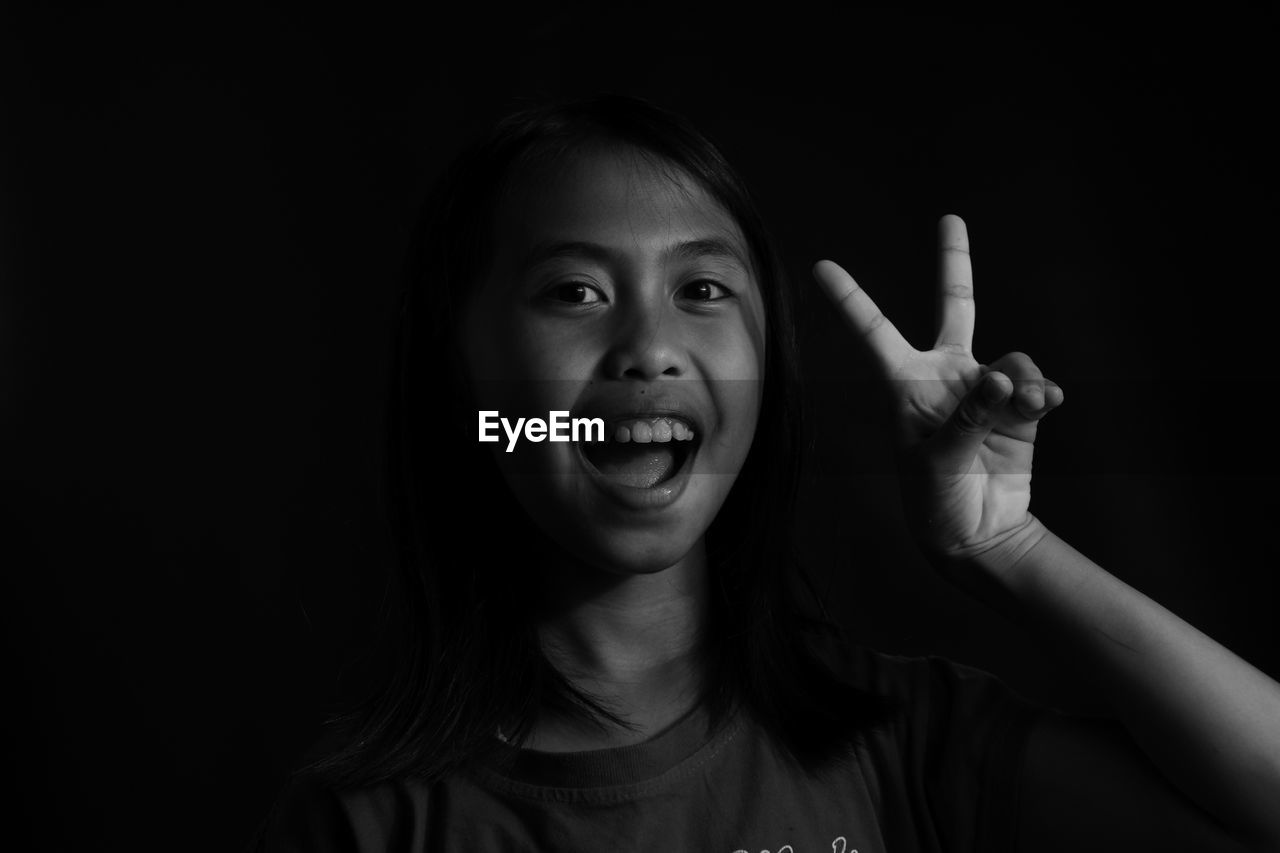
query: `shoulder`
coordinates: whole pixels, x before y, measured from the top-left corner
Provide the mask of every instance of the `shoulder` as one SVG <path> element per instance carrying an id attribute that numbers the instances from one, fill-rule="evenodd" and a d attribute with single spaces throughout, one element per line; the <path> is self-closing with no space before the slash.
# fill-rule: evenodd
<path id="1" fill-rule="evenodd" d="M 888 709 L 884 724 L 870 730 L 869 745 L 874 752 L 888 754 L 935 769 L 947 762 L 979 770 L 992 764 L 1005 765 L 1015 764 L 1031 729 L 1053 710 L 1026 699 L 997 676 L 985 670 L 936 655 L 911 656 L 885 653 L 832 636 L 815 649 L 839 677 L 858 690 L 882 699 Z"/>
<path id="2" fill-rule="evenodd" d="M 861 747 L 864 771 L 869 773 L 886 821 L 906 838 L 919 831 L 910 815 L 929 814 L 936 835 L 958 849 L 997 850 L 1013 849 L 1021 763 L 1028 739 L 1038 721 L 1055 712 L 1027 700 L 992 673 L 936 655 L 912 656 L 889 654 L 850 644 L 838 651 L 843 676 L 858 688 L 887 698 L 894 707 L 888 724 L 872 731 Z"/>
<path id="3" fill-rule="evenodd" d="M 314 850 L 320 853 L 334 853 L 357 850 L 356 841 L 347 822 L 337 793 L 319 776 L 305 771 L 296 774 L 283 786 L 270 812 L 247 849 L 248 853 L 284 853 L 288 851 Z"/>
<path id="4" fill-rule="evenodd" d="M 1002 727 L 1015 726 L 1020 734 L 1036 717 L 1050 710 L 1029 701 L 996 675 L 983 669 L 936 655 L 907 656 L 884 653 L 858 646 L 849 646 L 846 652 L 848 678 L 863 689 L 890 697 L 898 706 L 900 717 L 938 737 L 975 738 L 997 734 Z"/>
<path id="5" fill-rule="evenodd" d="M 882 652 L 848 641 L 839 632 L 813 632 L 807 634 L 808 646 L 839 678 L 858 689 L 884 697 L 910 707 L 948 707 L 958 702 L 962 705 L 1006 702 L 1023 706 L 1030 705 L 1001 679 L 990 672 L 937 655 L 909 656 Z"/>
<path id="6" fill-rule="evenodd" d="M 1015 767 L 1030 731 L 1051 709 L 1028 700 L 997 676 L 985 670 L 935 655 L 913 657 L 888 654 L 853 646 L 848 651 L 850 678 L 864 689 L 888 697 L 894 705 L 895 734 L 917 757 L 931 763 L 944 760 L 982 772 L 987 766 Z"/>
<path id="7" fill-rule="evenodd" d="M 912 656 L 888 654 L 857 646 L 850 646 L 847 651 L 849 677 L 865 689 L 894 696 L 941 711 L 960 712 L 986 706 L 1002 705 L 1020 708 L 1032 708 L 1030 704 L 998 676 L 983 669 L 936 655 Z"/>

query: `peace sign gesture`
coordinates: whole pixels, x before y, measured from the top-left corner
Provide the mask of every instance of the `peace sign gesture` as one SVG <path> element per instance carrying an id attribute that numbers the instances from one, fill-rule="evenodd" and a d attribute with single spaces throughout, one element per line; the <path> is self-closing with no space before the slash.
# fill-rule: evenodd
<path id="1" fill-rule="evenodd" d="M 1014 351 L 987 365 L 980 364 L 972 353 L 975 307 L 967 230 L 961 218 L 947 214 L 939 222 L 939 332 L 932 349 L 923 352 L 912 347 L 848 273 L 832 261 L 818 261 L 812 273 L 877 361 L 890 387 L 898 425 L 907 520 L 928 555 L 950 561 L 1016 549 L 1037 523 L 1028 511 L 1033 447 L 1039 419 L 1064 401 L 1061 388 L 1046 379 L 1028 356 Z"/>

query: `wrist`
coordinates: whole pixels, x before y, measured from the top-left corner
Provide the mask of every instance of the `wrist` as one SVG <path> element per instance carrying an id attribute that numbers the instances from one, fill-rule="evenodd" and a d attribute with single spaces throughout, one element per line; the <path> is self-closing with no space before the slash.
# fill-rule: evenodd
<path id="1" fill-rule="evenodd" d="M 990 539 L 978 544 L 925 555 L 936 570 L 953 583 L 981 598 L 991 598 L 993 586 L 1010 592 L 1017 579 L 1022 565 L 1050 535 L 1048 527 L 1031 513 L 1027 513 L 1026 521 Z"/>

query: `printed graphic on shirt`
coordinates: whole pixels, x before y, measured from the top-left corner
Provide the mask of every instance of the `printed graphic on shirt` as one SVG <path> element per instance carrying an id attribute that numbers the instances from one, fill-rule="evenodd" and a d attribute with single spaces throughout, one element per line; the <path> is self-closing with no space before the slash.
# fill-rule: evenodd
<path id="1" fill-rule="evenodd" d="M 846 850 L 847 842 L 845 836 L 839 836 L 831 842 L 832 853 L 859 853 L 856 848 Z M 795 853 L 792 845 L 786 844 L 776 851 L 772 851 L 766 848 L 759 851 L 759 853 Z M 754 852 L 741 848 L 732 853 L 752 853 Z"/>

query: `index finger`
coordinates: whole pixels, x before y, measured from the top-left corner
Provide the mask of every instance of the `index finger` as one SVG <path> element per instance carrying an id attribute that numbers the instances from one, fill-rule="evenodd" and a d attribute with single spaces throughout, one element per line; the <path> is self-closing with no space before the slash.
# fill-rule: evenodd
<path id="1" fill-rule="evenodd" d="M 913 352 L 913 348 L 878 308 L 868 295 L 844 269 L 830 260 L 821 260 L 814 265 L 812 274 L 839 309 L 846 320 L 888 371 L 895 368 Z"/>

